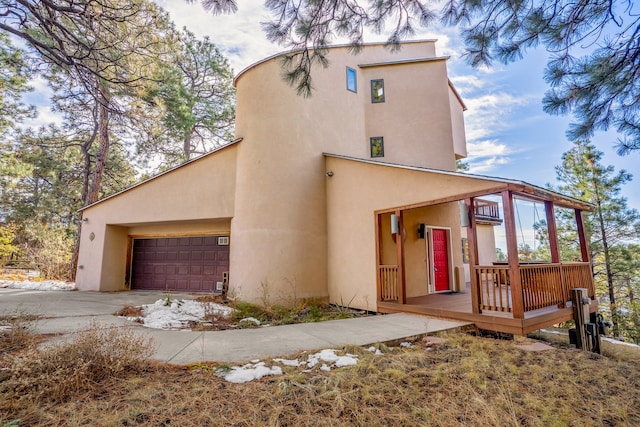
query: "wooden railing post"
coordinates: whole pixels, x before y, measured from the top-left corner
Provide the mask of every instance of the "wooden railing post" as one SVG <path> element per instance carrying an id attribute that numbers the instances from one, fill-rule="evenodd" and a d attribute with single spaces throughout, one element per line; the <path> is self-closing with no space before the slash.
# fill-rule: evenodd
<path id="1" fill-rule="evenodd" d="M 398 267 L 398 303 L 402 304 L 406 304 L 406 290 L 405 267 L 405 253 L 404 246 L 405 234 L 403 216 L 403 210 L 396 210 L 395 214 L 398 216 L 399 226 L 399 232 L 396 236 L 397 261 Z"/>
<path id="2" fill-rule="evenodd" d="M 517 319 L 524 319 L 524 305 L 521 279 L 520 274 L 518 253 L 514 210 L 513 203 L 513 196 L 510 191 L 506 190 L 502 192 L 502 197 L 504 213 L 504 221 L 506 236 L 508 257 L 510 277 L 511 283 L 510 283 L 512 302 L 513 317 Z"/>
<path id="3" fill-rule="evenodd" d="M 589 309 L 587 289 L 581 288 L 575 288 L 571 290 L 571 297 L 573 309 L 574 319 L 576 326 L 576 347 L 586 351 L 591 350 L 586 332 L 585 324 L 589 322 Z"/>
<path id="4" fill-rule="evenodd" d="M 467 205 L 469 213 L 469 225 L 467 229 L 467 240 L 469 247 L 469 262 L 471 294 L 472 313 L 476 314 L 480 314 L 482 311 L 480 307 L 480 298 L 479 285 L 477 276 L 478 256 L 476 222 L 474 206 L 474 199 L 471 198 L 464 201 Z"/>
<path id="5" fill-rule="evenodd" d="M 545 201 L 545 208 L 547 227 L 552 263 L 561 263 L 560 258 L 558 241 L 557 230 L 554 211 L 554 207 L 553 202 L 549 201 Z"/>

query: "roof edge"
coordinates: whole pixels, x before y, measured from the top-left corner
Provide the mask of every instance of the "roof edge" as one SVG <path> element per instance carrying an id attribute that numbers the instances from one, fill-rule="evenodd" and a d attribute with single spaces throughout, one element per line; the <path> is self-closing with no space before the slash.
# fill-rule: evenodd
<path id="1" fill-rule="evenodd" d="M 240 71 L 233 79 L 233 86 L 235 87 L 239 78 L 251 69 L 271 60 L 288 54 L 292 54 L 303 51 L 302 47 L 296 49 L 286 50 L 271 55 L 249 65 Z M 438 41 L 438 39 L 418 39 L 416 40 L 409 40 L 400 42 L 400 45 L 407 44 L 431 42 L 434 43 Z M 354 45 L 346 43 L 348 44 L 338 44 L 325 46 L 323 49 L 346 48 L 352 47 Z M 387 45 L 387 42 L 370 42 L 361 44 L 362 47 L 371 46 Z M 312 46 L 309 50 L 314 50 Z"/>
<path id="2" fill-rule="evenodd" d="M 210 152 L 201 155 L 186 162 L 159 173 L 142 181 L 136 183 L 126 188 L 81 208 L 77 211 L 83 211 L 96 205 L 113 198 L 156 179 L 203 159 L 212 155 L 224 149 L 235 145 L 243 140 L 243 138 L 239 137 L 228 143 L 216 148 Z"/>
<path id="3" fill-rule="evenodd" d="M 461 105 L 463 109 L 463 111 L 467 111 L 468 108 L 467 107 L 464 101 L 459 93 L 456 89 L 451 80 L 449 78 L 448 80 L 448 84 L 454 95 L 457 98 Z"/>
<path id="4" fill-rule="evenodd" d="M 358 68 L 369 68 L 376 67 L 397 65 L 419 63 L 428 62 L 443 61 L 447 61 L 451 56 L 435 56 L 433 57 L 424 57 L 410 58 L 394 60 L 385 61 L 373 63 L 358 64 Z"/>
<path id="5" fill-rule="evenodd" d="M 529 188 L 539 193 L 546 194 L 552 197 L 565 199 L 573 204 L 583 206 L 587 210 L 591 210 L 596 209 L 594 205 L 590 203 L 541 187 L 523 181 L 506 178 L 495 177 L 450 171 L 414 166 L 365 159 L 323 152 L 323 156 L 364 163 L 397 168 L 401 169 L 426 172 L 434 173 L 465 178 L 470 178 L 500 183 L 510 185 L 515 185 Z"/>

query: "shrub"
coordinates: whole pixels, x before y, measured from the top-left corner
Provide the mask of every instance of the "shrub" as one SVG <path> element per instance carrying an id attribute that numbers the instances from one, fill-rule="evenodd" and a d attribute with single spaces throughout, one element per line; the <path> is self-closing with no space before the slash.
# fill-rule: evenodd
<path id="1" fill-rule="evenodd" d="M 42 401 L 61 402 L 69 401 L 73 396 L 90 391 L 106 380 L 114 378 L 122 378 L 128 375 L 142 372 L 149 367 L 148 360 L 155 350 L 150 339 L 146 339 L 137 335 L 130 328 L 109 328 L 93 324 L 89 331 L 79 332 L 72 341 L 34 351 L 15 359 L 11 367 L 11 377 L 0 384 L 0 393 L 11 393 L 17 398 L 24 396 Z"/>
<path id="2" fill-rule="evenodd" d="M 66 280 L 69 276 L 69 269 L 74 241 L 73 237 L 69 234 L 69 230 L 62 227 L 55 227 L 35 222 L 30 224 L 27 231 L 25 231 L 25 241 L 22 245 L 22 251 L 27 262 L 38 269 L 43 277 L 47 279 L 62 280 Z"/>
<path id="3" fill-rule="evenodd" d="M 30 322 L 34 321 L 37 317 L 23 313 L 19 313 L 0 317 L 0 354 L 4 354 L 25 348 L 33 345 L 35 341 L 35 337 L 32 330 L 32 325 Z"/>

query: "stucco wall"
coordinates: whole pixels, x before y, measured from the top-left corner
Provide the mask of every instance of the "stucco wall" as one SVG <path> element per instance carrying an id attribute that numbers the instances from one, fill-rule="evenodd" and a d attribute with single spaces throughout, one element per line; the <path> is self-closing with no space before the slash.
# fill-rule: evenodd
<path id="1" fill-rule="evenodd" d="M 462 259 L 460 247 L 460 225 L 458 205 L 457 202 L 415 209 L 405 210 L 404 221 L 406 230 L 405 247 L 405 265 L 406 287 L 407 297 L 423 296 L 429 294 L 427 264 L 426 239 L 419 239 L 417 230 L 420 223 L 432 227 L 447 228 L 449 237 L 448 246 L 452 256 L 452 262 L 449 273 L 451 290 L 455 287 L 454 271 L 456 266 L 462 269 Z"/>
<path id="2" fill-rule="evenodd" d="M 464 123 L 464 108 L 463 106 L 451 87 L 449 87 L 449 99 L 451 118 L 452 131 L 454 152 L 457 159 L 466 158 L 467 156 L 467 150 L 466 137 Z"/>
<path id="3" fill-rule="evenodd" d="M 370 158 L 369 136 L 385 136 L 385 160 L 448 169 L 454 168 L 454 160 L 446 65 L 445 60 L 403 65 L 364 67 L 358 65 L 403 59 L 435 56 L 434 41 L 407 44 L 398 52 L 390 52 L 381 44 L 365 46 L 359 55 L 351 55 L 346 47 L 331 48 L 328 68 L 314 67 L 312 74 L 314 92 L 310 98 L 304 98 L 282 80 L 282 61 L 278 58 L 268 59 L 245 70 L 236 78 L 237 100 L 236 136 L 244 139 L 238 149 L 237 188 L 231 233 L 235 246 L 231 262 L 230 288 L 242 299 L 261 302 L 267 288 L 270 303 L 288 303 L 293 292 L 297 298 L 324 298 L 328 297 L 327 278 L 327 258 L 326 181 L 323 151 L 365 158 Z M 378 77 L 384 73 L 387 104 L 371 106 L 370 79 Z M 346 66 L 356 70 L 358 91 L 354 93 L 346 89 Z M 384 126 L 386 134 L 378 135 L 382 128 L 372 126 Z"/>
<path id="4" fill-rule="evenodd" d="M 369 145 L 369 137 L 384 137 L 384 161 L 388 162 L 449 170 L 453 170 L 455 160 L 453 139 L 451 110 L 449 106 L 449 89 L 447 81 L 446 61 L 442 59 L 437 61 L 367 67 L 360 69 L 364 87 L 365 95 L 370 98 L 365 100 L 366 126 L 365 131 L 364 146 L 367 151 L 360 158 L 370 158 Z M 384 79 L 385 103 L 371 103 L 370 80 Z"/>
<path id="5" fill-rule="evenodd" d="M 114 197 L 105 200 L 84 210 L 83 216 L 87 221 L 83 223 L 76 281 L 79 289 L 109 291 L 126 289 L 125 281 L 129 236 L 135 234 L 153 236 L 207 234 L 224 229 L 229 230 L 229 218 L 233 217 L 237 144 L 220 149 L 216 152 L 143 183 Z"/>
<path id="6" fill-rule="evenodd" d="M 478 224 L 476 227 L 478 250 L 478 264 L 491 266 L 494 261 L 496 261 L 496 248 L 494 230 L 494 226 L 486 224 Z"/>
<path id="7" fill-rule="evenodd" d="M 327 197 L 329 294 L 332 302 L 351 301 L 354 307 L 371 310 L 376 308 L 376 266 L 375 215 L 376 211 L 444 198 L 457 194 L 462 190 L 472 192 L 495 188 L 496 182 L 453 175 L 446 175 L 416 170 L 411 170 L 373 164 L 333 157 L 326 157 L 326 171 L 333 171 L 333 176 L 327 179 Z M 431 225 L 451 226 L 454 262 L 462 270 L 458 208 L 455 202 L 446 207 L 437 207 L 439 213 L 424 216 L 435 219 L 426 221 Z M 413 230 L 423 212 L 419 210 L 414 213 L 407 211 L 412 225 L 406 225 L 408 246 L 415 245 L 416 252 L 407 263 L 416 273 L 416 282 L 410 285 L 412 293 L 420 289 L 421 280 L 418 274 L 422 263 L 419 250 L 422 246 Z M 449 214 L 445 216 L 445 210 L 449 210 Z"/>

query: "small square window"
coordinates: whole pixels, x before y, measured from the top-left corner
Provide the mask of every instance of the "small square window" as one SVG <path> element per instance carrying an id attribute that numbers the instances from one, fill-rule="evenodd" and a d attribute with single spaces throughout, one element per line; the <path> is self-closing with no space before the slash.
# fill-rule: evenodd
<path id="1" fill-rule="evenodd" d="M 384 146 L 383 137 L 371 137 L 370 140 L 370 149 L 371 157 L 384 157 Z"/>
<path id="2" fill-rule="evenodd" d="M 347 90 L 354 92 L 354 93 L 357 92 L 357 87 L 356 70 L 348 67 L 346 69 L 346 86 Z"/>
<path id="3" fill-rule="evenodd" d="M 372 103 L 381 103 L 385 102 L 384 89 L 384 79 L 377 79 L 375 80 L 371 80 L 371 97 Z"/>

